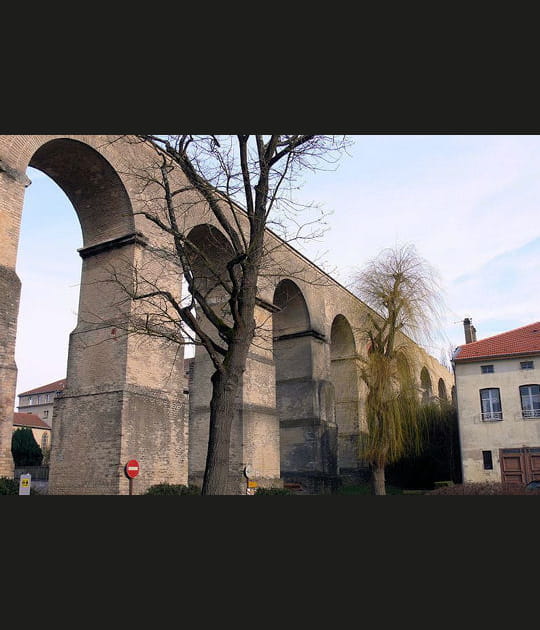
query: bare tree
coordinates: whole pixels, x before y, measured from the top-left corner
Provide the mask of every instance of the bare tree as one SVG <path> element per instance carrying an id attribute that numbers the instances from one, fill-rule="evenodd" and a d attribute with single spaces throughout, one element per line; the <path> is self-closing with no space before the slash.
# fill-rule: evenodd
<path id="1" fill-rule="evenodd" d="M 146 204 L 141 212 L 155 229 L 167 238 L 169 245 L 156 252 L 163 262 L 162 271 L 147 271 L 141 263 L 134 274 L 114 271 L 114 281 L 122 286 L 132 303 L 141 305 L 137 316 L 130 321 L 130 332 L 154 336 L 179 344 L 188 342 L 203 345 L 213 364 L 208 451 L 202 493 L 208 495 L 226 494 L 229 471 L 229 453 L 234 406 L 250 347 L 256 338 L 255 310 L 259 301 L 258 286 L 264 274 L 279 275 L 279 255 L 269 246 L 268 227 L 280 238 L 271 242 L 281 244 L 312 236 L 320 229 L 322 214 L 302 221 L 300 213 L 308 209 L 294 202 L 294 192 L 302 173 L 319 170 L 336 164 L 349 142 L 345 136 L 279 135 L 196 136 L 184 135 L 140 135 L 130 139 L 150 147 L 153 158 L 147 168 L 132 173 L 140 182 L 140 193 Z M 186 296 L 181 300 L 170 287 L 171 269 L 184 277 Z M 207 227 L 193 229 L 190 219 L 194 211 L 208 216 Z"/>
<path id="2" fill-rule="evenodd" d="M 421 400 L 415 374 L 415 349 L 412 340 L 420 344 L 428 342 L 440 319 L 441 295 L 436 272 L 417 252 L 413 244 L 384 250 L 368 263 L 355 279 L 355 293 L 373 310 L 366 313 L 362 332 L 368 342 L 368 352 L 361 365 L 361 376 L 367 387 L 366 410 L 367 431 L 360 436 L 360 455 L 371 467 L 374 494 L 385 494 L 385 466 L 408 454 L 420 452 L 424 435 L 424 427 Z"/>

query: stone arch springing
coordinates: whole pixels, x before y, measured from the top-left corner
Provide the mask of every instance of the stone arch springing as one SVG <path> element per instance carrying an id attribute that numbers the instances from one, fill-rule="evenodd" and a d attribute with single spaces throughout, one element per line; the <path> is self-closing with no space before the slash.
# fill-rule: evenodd
<path id="1" fill-rule="evenodd" d="M 359 405 L 359 387 L 356 360 L 356 346 L 352 329 L 347 319 L 341 314 L 335 317 L 332 323 L 331 330 L 330 356 L 331 360 L 330 373 L 330 378 L 335 390 L 335 413 L 337 428 L 337 449 L 338 469 L 343 473 L 355 470 L 358 466 Z"/>

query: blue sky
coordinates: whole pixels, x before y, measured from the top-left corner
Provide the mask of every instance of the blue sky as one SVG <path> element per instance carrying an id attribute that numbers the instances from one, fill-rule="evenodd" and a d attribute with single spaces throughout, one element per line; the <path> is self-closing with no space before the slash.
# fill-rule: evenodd
<path id="1" fill-rule="evenodd" d="M 335 170 L 305 175 L 304 185 L 295 197 L 301 202 L 316 202 L 331 213 L 329 228 L 322 240 L 299 249 L 322 264 L 323 259 L 337 280 L 349 288 L 355 272 L 384 248 L 412 242 L 420 253 L 439 273 L 446 308 L 444 321 L 430 353 L 438 359 L 444 349 L 464 343 L 462 319 L 471 317 L 479 339 L 540 320 L 540 136 L 494 135 L 370 135 L 353 137 L 354 144 Z M 17 270 L 23 284 L 16 355 L 19 372 L 17 394 L 65 376 L 69 332 L 75 327 L 81 263 L 76 250 L 82 245 L 81 232 L 75 212 L 64 193 L 44 174 L 28 169 L 32 183 L 26 192 Z"/>

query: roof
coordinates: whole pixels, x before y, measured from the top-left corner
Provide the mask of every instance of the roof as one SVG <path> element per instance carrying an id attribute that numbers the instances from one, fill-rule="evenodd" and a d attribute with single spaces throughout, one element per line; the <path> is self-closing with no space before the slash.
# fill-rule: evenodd
<path id="1" fill-rule="evenodd" d="M 497 335 L 463 345 L 458 347 L 454 354 L 453 360 L 456 362 L 499 357 L 506 357 L 516 355 L 527 355 L 540 353 L 540 322 L 536 322 L 498 335 Z"/>
<path id="2" fill-rule="evenodd" d="M 30 413 L 26 413 L 14 412 L 13 426 L 18 426 L 31 428 L 46 429 L 51 430 L 51 426 L 49 425 L 38 416 L 34 414 Z"/>
<path id="3" fill-rule="evenodd" d="M 18 394 L 18 396 L 23 396 L 32 394 L 47 393 L 59 391 L 64 389 L 66 384 L 66 379 L 62 379 L 52 383 Z"/>

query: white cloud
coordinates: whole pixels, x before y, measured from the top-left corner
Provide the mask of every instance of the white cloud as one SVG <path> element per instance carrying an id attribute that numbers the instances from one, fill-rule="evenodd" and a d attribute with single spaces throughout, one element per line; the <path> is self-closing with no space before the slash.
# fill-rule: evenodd
<path id="1" fill-rule="evenodd" d="M 540 232 L 536 219 L 540 189 L 540 178 L 530 176 L 540 163 L 540 139 L 522 139 L 509 136 L 484 137 L 476 136 L 464 139 L 465 148 L 453 154 L 432 154 L 431 159 L 412 166 L 405 162 L 393 164 L 386 181 L 379 171 L 370 171 L 369 150 L 375 140 L 368 141 L 364 153 L 361 148 L 364 141 L 359 141 L 355 152 L 357 168 L 367 170 L 356 182 L 352 177 L 346 182 L 328 183 L 323 190 L 317 190 L 324 199 L 326 206 L 335 209 L 332 231 L 326 236 L 332 260 L 341 267 L 360 265 L 384 247 L 400 242 L 414 242 L 422 254 L 448 279 L 481 265 L 495 256 L 523 245 Z M 422 137 L 409 139 L 410 150 L 414 152 L 414 143 L 422 144 Z M 306 188 L 302 194 L 310 195 L 310 190 Z M 401 145 L 406 141 L 399 137 Z"/>
<path id="2" fill-rule="evenodd" d="M 540 136 L 473 136 L 436 138 L 435 137 L 360 138 L 354 150 L 355 158 L 345 168 L 348 177 L 313 179 L 313 185 L 303 190 L 304 198 L 318 197 L 329 208 L 335 209 L 331 230 L 326 237 L 327 257 L 330 264 L 338 267 L 337 279 L 346 284 L 353 270 L 360 267 L 383 248 L 406 242 L 413 242 L 419 251 L 440 273 L 448 309 L 444 334 L 454 346 L 464 342 L 461 320 L 468 315 L 474 318 L 480 336 L 504 332 L 505 328 L 492 331 L 497 326 L 517 327 L 538 320 L 538 286 L 540 251 L 540 224 L 538 220 L 540 200 Z M 484 321 L 489 331 L 484 334 Z M 467 280 L 459 279 L 468 274 Z"/>

